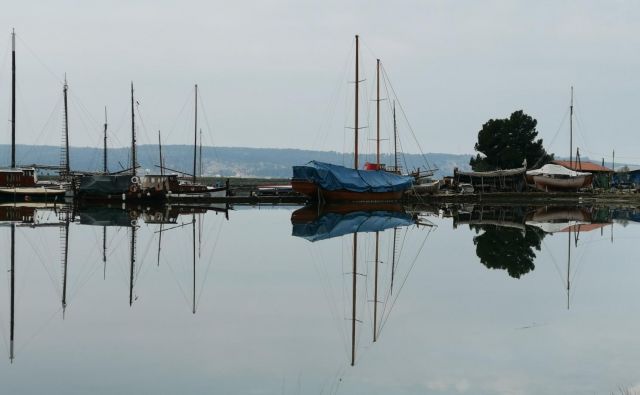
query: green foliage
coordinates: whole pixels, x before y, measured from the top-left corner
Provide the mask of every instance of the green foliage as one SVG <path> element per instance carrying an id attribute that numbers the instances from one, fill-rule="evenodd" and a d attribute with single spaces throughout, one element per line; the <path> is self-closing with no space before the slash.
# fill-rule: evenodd
<path id="1" fill-rule="evenodd" d="M 541 166 L 553 160 L 553 155 L 549 155 L 542 146 L 542 139 L 535 140 L 538 134 L 536 129 L 537 121 L 520 110 L 512 113 L 510 117 L 505 119 L 492 119 L 486 122 L 478 133 L 478 140 L 475 145 L 475 150 L 480 153 L 470 159 L 470 164 L 475 171 L 486 171 L 521 167 L 526 158 L 528 168 Z"/>
<path id="2" fill-rule="evenodd" d="M 532 227 L 527 227 L 526 232 L 518 229 L 494 226 L 492 225 L 484 225 L 480 227 L 485 232 L 473 238 L 474 245 L 476 245 L 476 254 L 480 260 L 487 268 L 507 270 L 510 277 L 519 278 L 535 268 L 534 261 L 536 257 L 534 249 L 540 251 L 542 240 L 545 236 L 542 230 Z"/>

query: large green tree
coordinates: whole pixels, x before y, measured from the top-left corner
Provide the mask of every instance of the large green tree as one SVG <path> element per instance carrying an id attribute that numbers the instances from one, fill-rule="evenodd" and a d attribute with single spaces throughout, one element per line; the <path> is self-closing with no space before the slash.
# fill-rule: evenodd
<path id="1" fill-rule="evenodd" d="M 478 140 L 475 145 L 475 150 L 480 153 L 470 159 L 470 164 L 475 171 L 485 171 L 520 167 L 526 158 L 528 168 L 538 167 L 553 160 L 553 155 L 548 154 L 543 147 L 542 139 L 536 139 L 538 133 L 536 129 L 537 121 L 520 110 L 512 113 L 510 117 L 505 119 L 492 119 L 486 122 L 478 133 Z"/>

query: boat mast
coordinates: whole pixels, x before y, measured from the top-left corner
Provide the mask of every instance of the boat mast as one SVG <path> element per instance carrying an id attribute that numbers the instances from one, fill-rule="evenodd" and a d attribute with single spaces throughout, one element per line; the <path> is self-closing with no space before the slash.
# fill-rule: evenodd
<path id="1" fill-rule="evenodd" d="M 572 140 L 573 120 L 573 86 L 571 86 L 571 94 L 570 115 L 570 158 L 569 156 L 570 162 L 570 168 L 574 167 L 573 166 L 572 153 Z"/>
<path id="2" fill-rule="evenodd" d="M 134 93 L 133 82 L 131 82 L 131 124 L 132 130 L 131 128 L 132 144 L 131 148 L 132 168 L 132 173 L 135 177 L 136 173 L 136 146 L 135 125 L 134 102 Z"/>
<path id="3" fill-rule="evenodd" d="M 103 256 L 102 258 L 103 262 L 103 280 L 106 279 L 106 267 L 107 257 L 106 252 L 107 246 L 106 248 L 107 240 L 107 227 L 103 225 L 103 250 L 102 248 Z"/>
<path id="4" fill-rule="evenodd" d="M 380 59 L 377 59 L 377 66 L 376 71 L 377 85 L 376 83 L 377 88 L 376 111 L 377 121 L 376 126 L 377 124 L 376 151 L 376 165 L 377 163 L 376 169 L 380 171 Z"/>
<path id="5" fill-rule="evenodd" d="M 196 293 L 196 219 L 195 212 L 192 216 L 192 236 L 193 258 L 193 285 L 192 290 L 193 288 L 192 299 L 192 313 L 195 314 L 196 312 L 196 303 L 195 299 Z"/>
<path id="6" fill-rule="evenodd" d="M 196 83 L 195 88 L 195 110 L 194 133 L 194 144 L 193 167 L 193 183 L 196 183 L 196 167 L 197 145 L 197 130 L 198 112 L 197 114 L 198 106 L 198 86 Z"/>
<path id="7" fill-rule="evenodd" d="M 160 170 L 162 177 L 164 174 L 164 166 L 162 154 L 161 134 L 161 132 L 162 131 L 158 130 L 158 134 L 159 150 L 159 160 Z"/>
<path id="8" fill-rule="evenodd" d="M 63 178 L 68 178 L 70 174 L 69 151 L 69 140 L 68 117 L 68 102 L 67 98 L 68 86 L 66 77 L 65 73 L 65 79 L 63 89 L 64 113 L 64 150 L 63 160 L 64 162 L 62 167 L 64 172 Z"/>
<path id="9" fill-rule="evenodd" d="M 374 283 L 374 312 L 373 333 L 373 342 L 377 342 L 377 317 L 378 295 L 378 274 L 379 252 L 379 233 L 377 230 L 375 233 L 375 273 L 374 278 L 375 276 Z"/>
<path id="10" fill-rule="evenodd" d="M 571 252 L 571 227 L 569 227 L 568 236 L 568 251 L 567 272 L 567 310 L 571 309 L 570 308 L 570 274 Z"/>
<path id="11" fill-rule="evenodd" d="M 374 297 L 374 311 L 373 334 L 373 342 L 377 342 L 377 316 L 378 294 L 378 273 L 379 251 L 379 232 L 375 231 L 375 252 Z M 376 126 L 377 131 L 376 138 L 376 170 L 380 170 L 380 60 L 377 58 L 376 76 L 377 80 L 376 115 L 377 119 Z"/>
<path id="12" fill-rule="evenodd" d="M 15 161 L 16 153 L 15 129 L 16 107 L 16 68 L 15 45 L 15 29 L 13 29 L 12 34 L 12 98 L 11 121 L 11 133 L 12 137 L 11 160 L 11 167 L 12 169 L 16 167 L 16 159 Z"/>
<path id="13" fill-rule="evenodd" d="M 61 231 L 61 236 L 63 239 L 61 244 L 63 245 L 62 257 L 63 269 L 63 280 L 62 303 L 62 316 L 64 320 L 66 310 L 67 302 L 66 297 L 67 293 L 68 253 L 68 247 L 69 225 L 69 219 L 67 215 L 64 227 Z"/>
<path id="14" fill-rule="evenodd" d="M 357 171 L 358 167 L 358 137 L 359 129 L 358 125 L 359 101 L 359 95 L 358 91 L 359 83 L 359 37 L 357 34 L 355 37 L 355 105 L 354 128 L 354 134 L 355 138 L 354 145 L 354 167 Z"/>
<path id="15" fill-rule="evenodd" d="M 357 233 L 353 233 L 353 260 L 352 287 L 352 337 L 351 346 L 352 350 L 351 355 L 351 366 L 354 366 L 355 362 L 355 347 L 356 325 L 356 297 L 357 275 Z"/>
<path id="16" fill-rule="evenodd" d="M 108 173 L 107 148 L 107 129 L 108 125 L 107 120 L 107 109 L 105 105 L 105 115 L 104 130 L 104 134 L 103 141 L 104 139 L 103 148 L 103 171 L 104 173 Z"/>
<path id="17" fill-rule="evenodd" d="M 135 263 L 135 255 L 136 233 L 136 225 L 132 225 L 131 230 L 130 253 L 130 281 L 129 298 L 130 306 L 132 306 L 133 300 L 134 273 Z"/>
<path id="18" fill-rule="evenodd" d="M 10 254 L 11 264 L 11 277 L 10 281 L 11 285 L 10 306 L 10 362 L 12 363 L 14 359 L 14 330 L 15 324 L 14 320 L 15 308 L 14 310 L 15 304 L 15 230 L 16 226 L 14 222 L 11 225 L 11 250 Z"/>
<path id="19" fill-rule="evenodd" d="M 398 168 L 397 143 L 397 129 L 396 118 L 395 99 L 393 102 L 393 119 L 394 139 L 394 160 L 395 172 L 399 172 Z"/>

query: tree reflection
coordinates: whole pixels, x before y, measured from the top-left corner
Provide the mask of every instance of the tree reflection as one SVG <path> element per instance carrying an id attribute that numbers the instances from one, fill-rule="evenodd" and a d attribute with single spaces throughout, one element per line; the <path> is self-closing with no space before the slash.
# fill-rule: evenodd
<path id="1" fill-rule="evenodd" d="M 474 245 L 476 246 L 476 254 L 480 260 L 487 268 L 507 270 L 508 274 L 514 278 L 519 278 L 523 275 L 535 269 L 534 261 L 536 257 L 536 251 L 541 251 L 541 244 L 545 235 L 543 231 L 534 227 L 527 226 L 524 230 L 519 229 L 489 225 L 470 225 L 476 232 L 483 231 L 483 233 L 473 238 Z"/>

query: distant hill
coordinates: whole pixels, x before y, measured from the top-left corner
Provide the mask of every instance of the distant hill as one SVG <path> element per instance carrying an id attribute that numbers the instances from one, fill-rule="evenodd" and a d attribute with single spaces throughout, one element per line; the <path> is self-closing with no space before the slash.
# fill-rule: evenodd
<path id="1" fill-rule="evenodd" d="M 230 147 L 202 147 L 203 175 L 210 176 L 280 178 L 287 178 L 291 176 L 291 167 L 314 160 L 347 165 L 352 165 L 352 154 L 346 154 L 330 151 L 317 151 L 293 149 Z M 56 146 L 40 146 L 16 145 L 16 156 L 18 164 L 58 165 L 60 161 L 60 148 Z M 102 169 L 103 151 L 97 148 L 83 147 L 70 147 L 71 169 L 81 171 L 98 171 Z M 191 173 L 193 166 L 193 147 L 185 145 L 163 145 L 163 155 L 165 159 L 166 167 L 184 172 Z M 469 169 L 469 159 L 472 155 L 463 155 L 440 153 L 429 153 L 425 155 L 431 168 L 437 168 L 436 176 L 452 175 L 454 167 Z M 143 168 L 154 172 L 158 172 L 158 147 L 154 145 L 140 145 L 137 150 L 138 162 Z M 131 150 L 123 148 L 113 148 L 108 150 L 109 171 L 115 171 L 126 168 Z M 416 154 L 404 154 L 399 157 L 399 161 L 402 166 L 411 170 L 419 167 L 423 170 L 426 166 L 424 158 Z M 0 166 L 7 166 L 10 162 L 10 145 L 0 145 Z M 389 155 L 382 155 L 382 161 L 387 164 L 393 164 L 393 158 Z M 372 155 L 360 157 L 360 163 L 374 160 Z"/>

